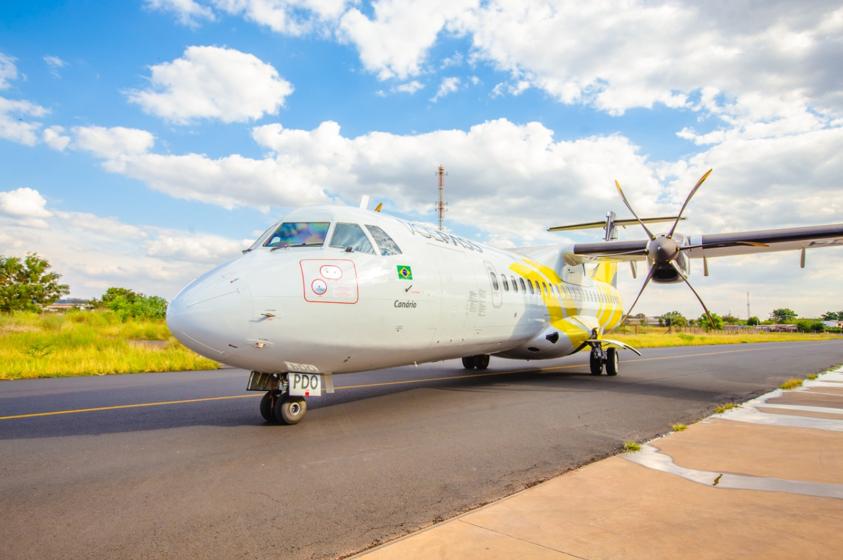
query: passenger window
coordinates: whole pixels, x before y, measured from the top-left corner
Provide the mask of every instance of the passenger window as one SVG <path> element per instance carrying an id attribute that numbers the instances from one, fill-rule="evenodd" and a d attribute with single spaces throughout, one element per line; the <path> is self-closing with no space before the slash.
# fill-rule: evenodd
<path id="1" fill-rule="evenodd" d="M 352 223 L 337 223 L 334 230 L 330 245 L 332 247 L 344 249 L 350 249 L 355 252 L 375 254 L 373 247 L 360 226 Z"/>
<path id="2" fill-rule="evenodd" d="M 513 291 L 517 293 L 518 291 L 518 284 L 515 277 L 511 277 L 511 279 Z"/>
<path id="3" fill-rule="evenodd" d="M 526 293 L 527 292 L 527 288 L 525 282 L 523 278 L 519 278 L 519 281 L 521 286 L 521 290 Z"/>
<path id="4" fill-rule="evenodd" d="M 499 290 L 499 284 L 495 273 L 494 272 L 490 272 L 490 276 L 492 285 L 494 290 L 497 291 Z"/>
<path id="5" fill-rule="evenodd" d="M 532 280 L 528 279 L 527 281 L 527 285 L 530 293 L 531 295 L 535 293 L 534 285 L 533 284 Z"/>
<path id="6" fill-rule="evenodd" d="M 506 276 L 502 274 L 502 276 L 501 274 L 504 291 L 509 291 L 509 286 L 508 281 Z"/>
<path id="7" fill-rule="evenodd" d="M 321 247 L 324 243 L 329 227 L 329 222 L 283 222 L 268 239 L 264 246 L 273 248 L 294 247 Z"/>
<path id="8" fill-rule="evenodd" d="M 365 226 L 380 249 L 380 254 L 383 256 L 398 255 L 402 254 L 401 250 L 391 237 L 380 227 L 373 225 L 367 225 Z"/>

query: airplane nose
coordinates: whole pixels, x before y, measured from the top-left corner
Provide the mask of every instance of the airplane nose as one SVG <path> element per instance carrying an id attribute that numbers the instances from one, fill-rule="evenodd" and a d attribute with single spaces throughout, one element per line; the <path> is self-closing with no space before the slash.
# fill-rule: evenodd
<path id="1" fill-rule="evenodd" d="M 250 295 L 248 286 L 244 279 L 220 271 L 197 280 L 181 291 L 168 305 L 166 317 L 167 324 L 172 334 L 185 345 L 200 354 L 215 360 L 221 361 L 243 344 L 246 327 L 246 318 L 250 304 Z"/>

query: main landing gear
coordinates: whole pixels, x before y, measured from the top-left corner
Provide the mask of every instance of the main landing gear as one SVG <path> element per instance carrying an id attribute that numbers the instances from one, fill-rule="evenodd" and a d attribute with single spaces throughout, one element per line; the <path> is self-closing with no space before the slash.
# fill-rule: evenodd
<path id="1" fill-rule="evenodd" d="M 490 361 L 490 356 L 485 354 L 483 355 L 479 355 L 464 357 L 462 359 L 462 363 L 464 368 L 468 370 L 483 370 L 487 369 Z"/>
<path id="2" fill-rule="evenodd" d="M 596 345 L 592 347 L 590 354 L 590 369 L 591 375 L 598 376 L 602 374 L 605 365 L 606 375 L 611 376 L 616 376 L 619 372 L 619 354 L 617 348 L 609 348 L 604 351 L 601 345 Z"/>

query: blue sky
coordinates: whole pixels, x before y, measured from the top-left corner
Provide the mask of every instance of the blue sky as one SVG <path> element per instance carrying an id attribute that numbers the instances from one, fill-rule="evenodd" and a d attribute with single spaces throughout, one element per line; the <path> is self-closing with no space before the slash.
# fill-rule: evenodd
<path id="1" fill-rule="evenodd" d="M 0 7 L 0 181 L 0 252 L 14 254 L 35 250 L 50 257 L 78 295 L 95 295 L 109 284 L 127 285 L 170 297 L 190 276 L 235 253 L 241 243 L 295 204 L 325 202 L 354 203 L 366 192 L 400 214 L 432 220 L 436 165 L 443 162 L 449 169 L 450 228 L 503 245 L 553 240 L 542 229 L 551 224 L 596 219 L 612 208 L 622 213 L 610 181 L 618 176 L 642 213 L 671 212 L 704 169 L 715 166 L 713 193 L 692 205 L 690 229 L 716 231 L 840 221 L 841 85 L 832 64 L 840 60 L 843 11 L 831 1 L 804 4 L 736 2 L 728 12 L 713 6 L 704 13 L 693 3 L 609 3 L 584 8 L 569 2 L 378 1 L 308 0 L 140 0 L 121 2 L 5 2 Z M 699 281 L 724 288 L 723 307 L 737 306 L 737 292 L 766 283 L 772 301 L 806 278 L 787 273 L 776 285 L 758 276 L 758 260 L 724 264 L 725 278 Z M 642 304 L 697 310 L 678 291 Z M 821 287 L 830 271 L 841 272 L 839 256 L 829 256 L 823 272 L 810 279 Z M 793 297 L 792 305 L 816 313 L 821 303 L 807 296 Z M 780 257 L 768 257 L 766 267 L 781 266 Z M 637 281 L 625 281 L 633 294 Z"/>

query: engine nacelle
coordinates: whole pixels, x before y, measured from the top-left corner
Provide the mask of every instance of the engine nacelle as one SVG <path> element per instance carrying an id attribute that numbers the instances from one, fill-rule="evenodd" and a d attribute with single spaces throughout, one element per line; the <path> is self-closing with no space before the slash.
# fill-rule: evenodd
<path id="1" fill-rule="evenodd" d="M 656 283 L 670 283 L 683 282 L 682 278 L 677 270 L 677 266 L 687 278 L 690 274 L 690 260 L 686 257 L 684 252 L 680 252 L 674 258 L 671 264 L 660 265 L 656 264 L 652 281 Z"/>

